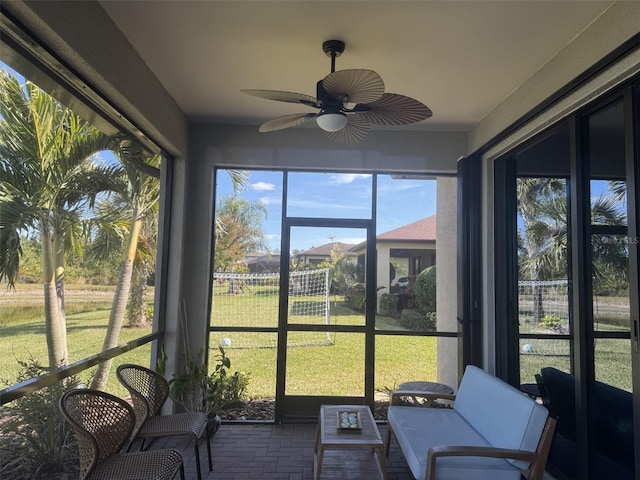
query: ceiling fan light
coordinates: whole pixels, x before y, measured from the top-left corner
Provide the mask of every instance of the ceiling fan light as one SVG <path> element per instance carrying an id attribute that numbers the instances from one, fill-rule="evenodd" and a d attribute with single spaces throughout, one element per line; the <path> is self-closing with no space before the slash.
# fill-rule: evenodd
<path id="1" fill-rule="evenodd" d="M 318 116 L 316 120 L 319 127 L 328 132 L 336 132 L 341 130 L 347 125 L 348 121 L 346 114 L 342 113 L 326 113 Z"/>

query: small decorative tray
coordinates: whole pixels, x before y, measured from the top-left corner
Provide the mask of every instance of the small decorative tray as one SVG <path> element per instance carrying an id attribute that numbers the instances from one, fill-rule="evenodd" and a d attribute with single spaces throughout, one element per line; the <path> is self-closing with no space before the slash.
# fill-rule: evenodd
<path id="1" fill-rule="evenodd" d="M 350 411 L 347 410 L 343 411 L 337 411 L 337 427 L 339 431 L 344 431 L 361 430 L 360 413 L 356 411 Z"/>

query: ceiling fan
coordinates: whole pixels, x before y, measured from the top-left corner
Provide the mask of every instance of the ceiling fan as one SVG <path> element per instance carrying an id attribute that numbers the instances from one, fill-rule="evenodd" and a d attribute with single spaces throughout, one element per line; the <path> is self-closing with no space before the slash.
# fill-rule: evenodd
<path id="1" fill-rule="evenodd" d="M 316 97 L 304 94 L 271 90 L 241 90 L 242 93 L 265 99 L 300 104 L 320 110 L 316 113 L 300 113 L 282 116 L 268 121 L 259 127 L 259 132 L 269 132 L 298 126 L 314 120 L 330 139 L 339 143 L 354 144 L 361 142 L 367 135 L 372 125 L 387 126 L 404 125 L 419 122 L 432 116 L 432 111 L 422 103 L 410 97 L 384 92 L 384 81 L 375 71 L 363 69 L 355 69 L 335 71 L 335 59 L 346 50 L 344 42 L 337 40 L 328 40 L 323 43 L 323 50 L 331 59 L 331 73 L 318 82 L 316 86 Z"/>

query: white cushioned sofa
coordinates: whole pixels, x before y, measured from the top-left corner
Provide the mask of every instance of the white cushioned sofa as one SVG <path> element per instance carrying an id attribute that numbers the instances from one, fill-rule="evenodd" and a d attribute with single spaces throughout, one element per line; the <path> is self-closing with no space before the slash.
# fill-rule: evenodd
<path id="1" fill-rule="evenodd" d="M 393 392 L 388 412 L 387 455 L 391 439 L 396 439 L 414 477 L 418 480 L 521 480 L 521 475 L 531 480 L 542 480 L 542 478 L 556 421 L 548 415 L 547 409 L 507 383 L 474 366 L 467 366 L 456 396 L 401 390 Z M 424 408 L 436 399 L 453 400 L 452 408 Z M 397 405 L 406 397 L 424 399 L 415 406 Z"/>

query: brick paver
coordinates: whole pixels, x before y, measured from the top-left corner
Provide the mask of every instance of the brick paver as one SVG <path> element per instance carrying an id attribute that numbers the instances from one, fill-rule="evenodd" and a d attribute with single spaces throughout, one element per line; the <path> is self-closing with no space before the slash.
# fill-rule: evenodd
<path id="1" fill-rule="evenodd" d="M 255 479 L 274 480 L 313 480 L 314 445 L 316 430 L 316 424 L 288 424 L 284 425 L 268 424 L 224 423 L 211 439 L 213 466 L 213 471 L 208 472 L 206 456 L 201 447 L 201 460 L 203 479 L 214 480 L 251 480 Z M 193 447 L 187 438 L 170 437 L 166 439 L 157 439 L 149 448 L 176 448 L 182 452 L 185 463 L 186 480 L 196 480 L 196 468 Z M 388 460 L 388 480 L 408 480 L 412 478 L 405 462 L 395 442 L 393 442 Z M 386 425 L 379 425 L 381 434 L 385 439 Z"/>
<path id="2" fill-rule="evenodd" d="M 313 480 L 314 445 L 316 430 L 316 424 L 291 424 L 281 425 L 271 424 L 223 423 L 211 440 L 213 464 L 213 470 L 209 473 L 206 456 L 201 449 L 201 456 L 203 479 L 212 480 Z M 185 463 L 186 480 L 196 480 L 196 473 L 194 449 L 187 437 L 180 439 L 176 437 L 156 440 L 150 448 L 176 448 L 182 452 Z M 397 442 L 393 441 L 387 461 L 388 480 L 408 480 L 412 479 L 407 465 L 398 447 Z M 386 425 L 379 423 L 380 434 L 386 439 Z M 551 476 L 545 475 L 545 479 L 553 480 Z"/>

